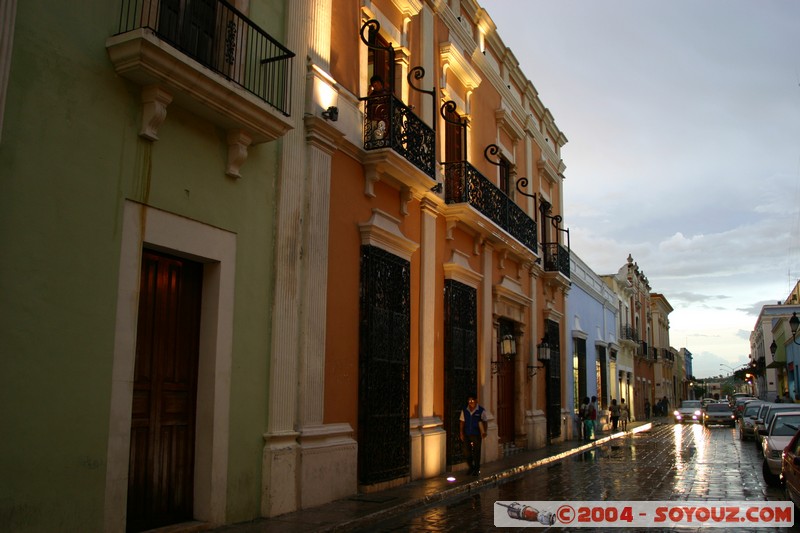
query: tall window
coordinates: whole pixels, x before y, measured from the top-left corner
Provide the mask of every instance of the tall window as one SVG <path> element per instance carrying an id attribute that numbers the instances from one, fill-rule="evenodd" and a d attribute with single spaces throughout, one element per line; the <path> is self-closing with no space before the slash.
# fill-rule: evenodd
<path id="1" fill-rule="evenodd" d="M 457 111 L 447 112 L 447 121 L 445 124 L 445 162 L 450 163 L 465 161 L 467 160 L 466 153 L 466 148 L 464 141 L 464 127 L 460 125 L 462 118 Z M 451 123 L 450 121 L 456 122 L 456 124 Z"/>
<path id="2" fill-rule="evenodd" d="M 587 395 L 587 377 L 586 354 L 586 339 L 574 338 L 574 373 L 575 403 L 576 409 L 580 406 L 582 401 Z"/>
<path id="3" fill-rule="evenodd" d="M 370 81 L 374 76 L 378 76 L 382 81 L 385 91 L 389 92 L 394 84 L 394 68 L 392 64 L 392 55 L 388 49 L 390 44 L 376 31 L 370 29 L 368 36 L 368 40 L 372 46 L 368 50 L 368 72 Z"/>
<path id="4" fill-rule="evenodd" d="M 477 391 L 477 290 L 455 280 L 445 280 L 445 399 L 447 407 L 447 414 L 444 424 L 448 437 L 446 449 L 448 465 L 458 464 L 464 461 L 459 433 L 459 416 L 465 404 L 467 394 Z"/>
<path id="5" fill-rule="evenodd" d="M 504 156 L 500 156 L 499 169 L 499 188 L 508 196 L 510 196 L 511 163 Z"/>
<path id="6" fill-rule="evenodd" d="M 205 65 L 211 65 L 214 52 L 214 48 L 216 17 L 216 0 L 161 0 L 160 7 L 159 32 L 174 45 Z"/>
<path id="7" fill-rule="evenodd" d="M 408 476 L 410 467 L 409 414 L 410 316 L 410 262 L 378 247 L 366 245 L 361 248 L 361 278 L 359 364 L 358 478 L 360 483 L 368 485 Z"/>

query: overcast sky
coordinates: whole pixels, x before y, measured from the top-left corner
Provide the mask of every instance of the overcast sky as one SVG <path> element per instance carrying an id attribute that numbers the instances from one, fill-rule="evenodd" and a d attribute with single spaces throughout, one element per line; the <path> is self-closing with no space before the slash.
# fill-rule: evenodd
<path id="1" fill-rule="evenodd" d="M 749 336 L 762 305 L 786 298 L 800 274 L 800 0 L 478 0 L 496 24 L 502 40 L 510 48 L 569 142 L 562 149 L 565 171 L 564 221 L 570 232 L 572 250 L 598 274 L 616 273 L 630 253 L 648 279 L 653 292 L 663 293 L 674 309 L 670 316 L 670 344 L 675 348 L 687 347 L 694 355 L 694 375 L 701 378 L 728 372 L 749 361 Z"/>

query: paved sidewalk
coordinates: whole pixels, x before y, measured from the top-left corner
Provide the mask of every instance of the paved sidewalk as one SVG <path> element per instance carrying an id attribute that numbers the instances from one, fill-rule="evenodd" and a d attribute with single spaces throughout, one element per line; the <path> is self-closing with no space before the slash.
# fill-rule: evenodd
<path id="1" fill-rule="evenodd" d="M 374 493 L 358 494 L 317 507 L 286 514 L 272 518 L 221 527 L 213 530 L 218 533 L 296 533 L 345 531 L 362 528 L 399 514 L 406 514 L 426 506 L 438 503 L 521 475 L 530 470 L 594 448 L 627 434 L 623 432 L 612 434 L 607 432 L 599 435 L 595 441 L 587 442 L 574 440 L 552 444 L 540 449 L 520 452 L 481 466 L 481 476 L 477 478 L 469 476 L 465 472 L 447 473 L 434 478 L 419 480 L 397 487 Z M 634 433 L 650 429 L 653 425 L 668 422 L 665 417 L 629 423 L 627 433 Z M 447 477 L 452 475 L 456 480 L 448 482 Z"/>

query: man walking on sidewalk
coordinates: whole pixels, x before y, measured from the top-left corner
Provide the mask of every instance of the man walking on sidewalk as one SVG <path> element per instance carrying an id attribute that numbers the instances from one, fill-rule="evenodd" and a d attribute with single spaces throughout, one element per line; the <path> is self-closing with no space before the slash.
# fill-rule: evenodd
<path id="1" fill-rule="evenodd" d="M 486 437 L 486 429 L 487 417 L 484 408 L 477 403 L 477 394 L 471 392 L 467 397 L 467 405 L 462 411 L 460 415 L 460 437 L 462 442 L 464 455 L 466 456 L 469 467 L 468 475 L 478 476 L 480 472 L 480 467 L 482 440 Z"/>

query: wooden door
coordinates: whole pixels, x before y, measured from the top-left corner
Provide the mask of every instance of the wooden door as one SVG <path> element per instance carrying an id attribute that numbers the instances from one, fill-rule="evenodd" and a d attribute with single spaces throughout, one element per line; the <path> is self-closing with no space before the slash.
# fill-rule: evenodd
<path id="1" fill-rule="evenodd" d="M 141 531 L 192 519 L 196 396 L 199 326 L 202 276 L 202 265 L 184 259 L 144 250 L 142 261 L 135 368 L 134 373 L 128 489 L 128 531 Z"/>
<path id="2" fill-rule="evenodd" d="M 515 417 L 515 354 L 500 354 L 500 343 L 498 343 L 496 357 L 498 393 L 497 404 L 497 413 L 498 435 L 500 443 L 513 442 L 515 435 L 514 421 Z M 512 322 L 502 319 L 499 324 L 499 338 L 501 339 L 509 335 L 514 336 L 514 326 Z"/>
<path id="3" fill-rule="evenodd" d="M 454 163 L 467 161 L 464 135 L 465 125 L 454 124 L 453 122 L 462 123 L 462 118 L 457 111 L 446 111 L 447 121 L 445 124 L 445 163 Z"/>

